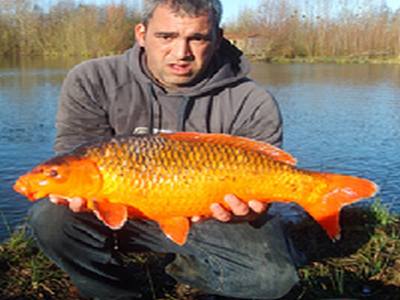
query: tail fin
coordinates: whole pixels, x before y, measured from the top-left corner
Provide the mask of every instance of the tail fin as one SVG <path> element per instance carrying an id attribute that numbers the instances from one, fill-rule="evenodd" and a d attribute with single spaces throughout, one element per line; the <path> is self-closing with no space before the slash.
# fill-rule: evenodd
<path id="1" fill-rule="evenodd" d="M 324 174 L 329 184 L 329 191 L 323 195 L 321 202 L 314 203 L 305 209 L 314 219 L 318 221 L 325 230 L 331 239 L 340 239 L 340 231 L 339 216 L 341 208 L 345 206 L 365 198 L 373 197 L 378 192 L 378 186 L 372 181 L 365 179 L 351 176 L 331 174 Z"/>

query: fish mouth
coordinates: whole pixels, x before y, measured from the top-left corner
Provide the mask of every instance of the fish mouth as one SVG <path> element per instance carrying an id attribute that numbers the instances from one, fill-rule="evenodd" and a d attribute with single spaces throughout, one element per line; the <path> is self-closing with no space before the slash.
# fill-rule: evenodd
<path id="1" fill-rule="evenodd" d="M 26 195 L 28 194 L 28 191 L 27 186 L 20 182 L 22 181 L 18 180 L 13 186 L 13 189 L 17 192 L 21 194 Z"/>
<path id="2" fill-rule="evenodd" d="M 28 198 L 30 201 L 34 201 L 44 197 L 47 195 L 41 195 L 41 193 L 39 192 L 35 192 L 29 191 L 29 189 L 27 185 L 25 184 L 20 180 L 18 180 L 13 186 L 13 188 L 16 192 L 21 194 Z"/>

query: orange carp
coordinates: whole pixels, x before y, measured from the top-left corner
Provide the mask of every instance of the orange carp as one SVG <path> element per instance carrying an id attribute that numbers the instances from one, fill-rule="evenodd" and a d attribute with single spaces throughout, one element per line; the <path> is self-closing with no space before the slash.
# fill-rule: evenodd
<path id="1" fill-rule="evenodd" d="M 37 166 L 16 181 L 14 189 L 32 201 L 52 195 L 68 198 L 79 197 L 86 200 L 87 206 L 104 224 L 113 229 L 120 229 L 129 218 L 145 218 L 157 222 L 164 233 L 177 244 L 183 245 L 186 241 L 190 226 L 190 217 L 195 216 L 211 217 L 210 205 L 216 202 L 228 208 L 223 199 L 225 194 L 233 194 L 244 201 L 255 199 L 268 203 L 273 202 L 296 202 L 324 228 L 330 238 L 336 238 L 340 235 L 339 215 L 341 208 L 360 199 L 372 197 L 378 190 L 377 185 L 369 180 L 346 175 L 323 173 L 300 169 L 295 167 L 296 160 L 289 154 L 271 145 L 241 137 L 219 134 L 213 134 L 181 132 L 168 134 L 146 135 L 113 138 L 80 146 L 70 153 L 57 156 Z"/>

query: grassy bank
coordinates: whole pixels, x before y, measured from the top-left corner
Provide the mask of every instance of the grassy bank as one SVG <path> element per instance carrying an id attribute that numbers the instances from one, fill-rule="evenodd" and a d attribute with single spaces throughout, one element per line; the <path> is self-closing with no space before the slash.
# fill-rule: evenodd
<path id="1" fill-rule="evenodd" d="M 368 209 L 352 208 L 346 209 L 342 215 L 342 239 L 334 244 L 329 241 L 318 226 L 311 219 L 298 224 L 288 225 L 288 230 L 297 237 L 294 242 L 299 249 L 309 257 L 310 263 L 300 269 L 301 283 L 290 292 L 284 299 L 324 299 L 338 297 L 345 297 L 359 299 L 367 299 L 396 300 L 400 299 L 400 222 L 399 216 L 393 216 L 378 202 Z M 23 229 L 16 232 L 4 243 L 0 246 L 0 300 L 37 299 L 66 300 L 79 299 L 77 292 L 66 275 L 53 264 L 38 250 L 33 241 Z M 164 257 L 155 255 L 141 254 L 125 258 L 127 262 L 136 266 L 138 270 L 134 275 L 140 283 L 140 290 L 144 295 L 143 299 L 171 300 L 175 299 L 192 300 L 198 299 L 198 292 L 183 285 L 177 285 L 163 273 Z"/>
<path id="2" fill-rule="evenodd" d="M 291 58 L 279 56 L 275 57 L 271 57 L 267 55 L 253 55 L 249 53 L 247 55 L 251 60 L 256 61 L 261 61 L 270 63 L 285 64 L 296 63 L 319 64 L 382 64 L 400 64 L 400 57 L 394 57 L 396 56 L 389 57 L 385 56 L 379 57 L 357 56 L 353 56 L 323 57 L 297 57 Z"/>

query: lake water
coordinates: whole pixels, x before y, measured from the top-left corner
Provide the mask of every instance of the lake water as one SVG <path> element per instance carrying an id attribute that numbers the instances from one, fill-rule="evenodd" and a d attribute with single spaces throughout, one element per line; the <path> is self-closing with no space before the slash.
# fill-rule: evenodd
<path id="1" fill-rule="evenodd" d="M 398 152 L 400 148 L 400 65 L 305 65 L 301 64 L 277 65 L 254 63 L 252 77 L 272 92 L 277 99 L 283 113 L 285 135 L 284 148 L 297 157 L 300 167 L 363 176 L 376 181 L 380 186 L 379 198 L 392 210 L 400 213 L 400 156 Z M 33 60 L 20 62 L 6 61 L 0 63 L 0 240 L 8 236 L 10 230 L 23 221 L 30 204 L 27 200 L 13 192 L 11 187 L 17 176 L 53 154 L 52 145 L 55 133 L 54 125 L 57 101 L 61 83 L 67 71 L 77 61 L 47 61 Z"/>

